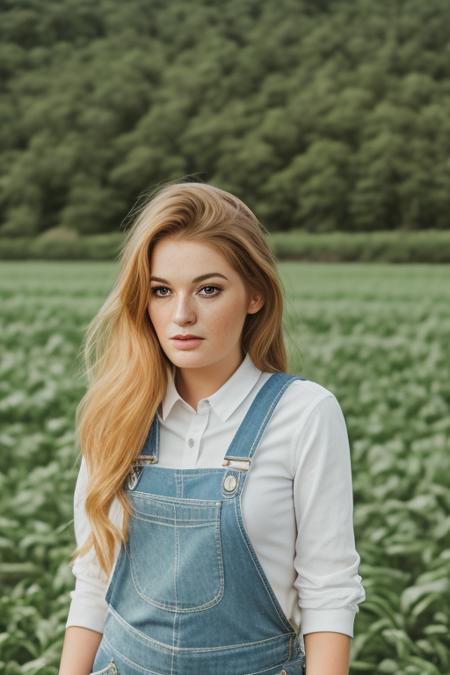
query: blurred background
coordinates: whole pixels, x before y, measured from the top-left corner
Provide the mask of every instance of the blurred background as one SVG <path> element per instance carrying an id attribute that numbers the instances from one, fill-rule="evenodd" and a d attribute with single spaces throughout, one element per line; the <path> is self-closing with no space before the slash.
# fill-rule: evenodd
<path id="1" fill-rule="evenodd" d="M 245 201 L 267 227 L 286 291 L 285 325 L 291 370 L 332 389 L 340 401 L 348 426 L 352 456 L 355 536 L 367 598 L 356 617 L 350 673 L 429 675 L 450 673 L 450 366 L 450 4 L 445 0 L 334 0 L 174 0 L 96 0 L 3 0 L 0 9 L 0 584 L 0 673 L 57 675 L 73 579 L 67 560 L 74 546 L 73 493 L 79 463 L 74 434 L 74 412 L 87 384 L 81 375 L 80 345 L 87 325 L 102 304 L 118 272 L 118 250 L 135 208 L 154 189 L 168 181 L 199 179 L 230 191 Z"/>

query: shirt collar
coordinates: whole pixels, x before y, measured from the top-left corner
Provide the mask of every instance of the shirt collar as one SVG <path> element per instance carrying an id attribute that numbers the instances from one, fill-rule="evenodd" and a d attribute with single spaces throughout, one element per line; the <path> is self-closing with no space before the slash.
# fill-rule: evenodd
<path id="1" fill-rule="evenodd" d="M 239 366 L 225 383 L 217 390 L 213 394 L 202 400 L 208 401 L 216 414 L 223 421 L 227 420 L 249 393 L 261 375 L 262 371 L 256 367 L 248 352 Z M 179 394 L 174 383 L 175 367 L 172 365 L 169 369 L 169 376 L 166 394 L 161 405 L 162 415 L 162 419 L 165 420 L 175 404 L 179 400 L 184 404 L 186 403 Z"/>

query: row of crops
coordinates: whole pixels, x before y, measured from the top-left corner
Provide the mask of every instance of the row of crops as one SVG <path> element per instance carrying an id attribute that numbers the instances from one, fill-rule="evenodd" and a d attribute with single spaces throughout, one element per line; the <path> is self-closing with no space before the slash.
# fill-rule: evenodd
<path id="1" fill-rule="evenodd" d="M 450 377 L 450 269 L 445 265 L 312 264 L 288 262 L 279 264 L 286 292 L 285 326 L 291 370 L 329 387 L 338 397 L 346 418 L 352 449 L 355 535 L 367 597 L 356 617 L 350 673 L 430 675 L 450 673 L 449 581 L 450 575 Z M 67 560 L 74 544 L 72 500 L 78 465 L 74 431 L 74 411 L 86 385 L 80 376 L 78 355 L 84 328 L 101 304 L 117 272 L 115 263 L 2 262 L 0 269 L 0 668 L 2 674 L 57 675 L 73 579 Z"/>

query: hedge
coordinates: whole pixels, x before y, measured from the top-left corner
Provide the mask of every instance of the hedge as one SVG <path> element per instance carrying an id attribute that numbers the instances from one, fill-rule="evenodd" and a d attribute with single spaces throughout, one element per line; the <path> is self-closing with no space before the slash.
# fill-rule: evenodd
<path id="1" fill-rule="evenodd" d="M 270 246 L 279 260 L 299 260 L 325 262 L 356 262 L 445 263 L 450 262 L 450 231 L 445 230 L 409 231 L 396 230 L 367 233 L 334 232 L 323 234 L 315 234 L 302 231 L 278 232 L 269 234 L 268 239 Z M 65 237 L 9 238 L 0 238 L 0 259 L 11 260 L 39 259 L 44 260 L 117 260 L 124 234 L 120 233 L 74 237 L 70 239 Z"/>

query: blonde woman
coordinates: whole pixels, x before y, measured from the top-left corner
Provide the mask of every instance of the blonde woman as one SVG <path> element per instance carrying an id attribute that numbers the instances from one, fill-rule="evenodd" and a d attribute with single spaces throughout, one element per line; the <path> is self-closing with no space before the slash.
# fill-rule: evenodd
<path id="1" fill-rule="evenodd" d="M 164 184 L 140 209 L 123 246 L 119 276 L 108 298 L 88 328 L 84 345 L 89 387 L 77 410 L 77 431 L 82 457 L 74 498 L 75 529 L 78 547 L 71 560 L 76 581 L 67 622 L 59 675 L 115 674 L 124 675 L 347 675 L 354 617 L 365 597 L 355 545 L 352 519 L 353 499 L 349 444 L 344 416 L 335 395 L 321 384 L 287 372 L 287 357 L 282 333 L 283 295 L 275 260 L 265 239 L 267 231 L 241 199 L 225 191 L 199 181 Z"/>

